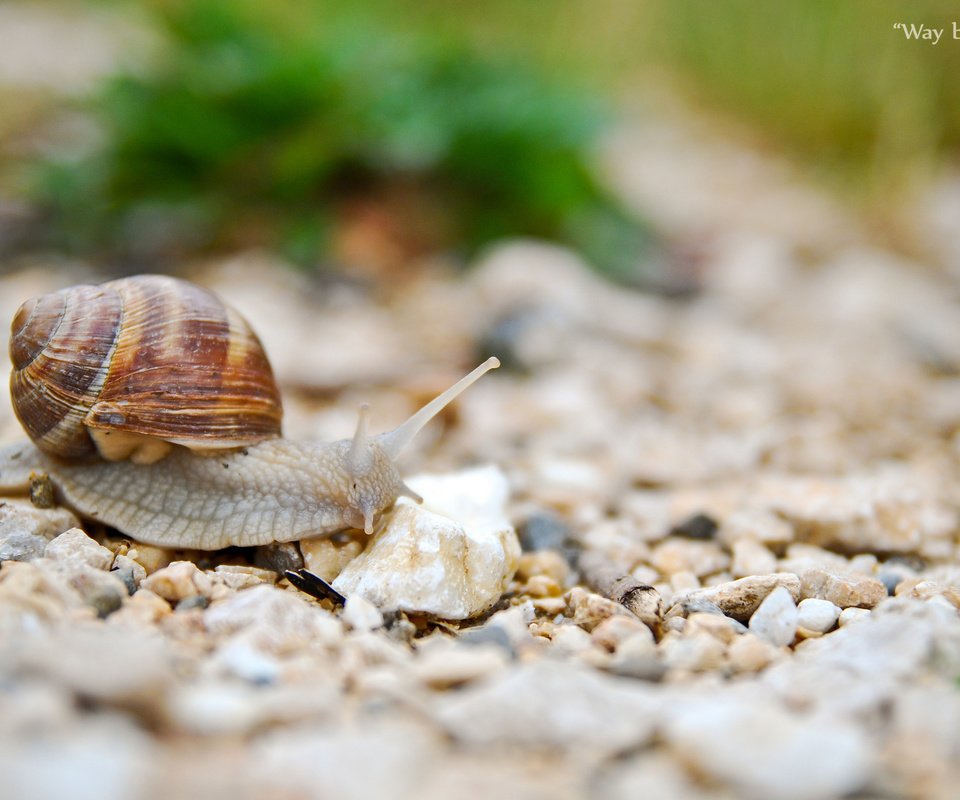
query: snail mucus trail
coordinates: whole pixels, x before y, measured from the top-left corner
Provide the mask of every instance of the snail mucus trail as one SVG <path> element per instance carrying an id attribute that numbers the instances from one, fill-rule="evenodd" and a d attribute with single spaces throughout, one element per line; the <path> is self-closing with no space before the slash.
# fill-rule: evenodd
<path id="1" fill-rule="evenodd" d="M 64 405 L 66 394 L 42 383 L 32 384 L 18 404 L 16 395 L 26 381 L 17 378 L 18 362 L 34 361 L 40 349 L 37 340 L 25 347 L 16 337 L 25 327 L 23 308 L 14 321 L 10 350 L 15 372 L 11 380 L 15 409 L 33 441 L 0 448 L 0 492 L 27 492 L 32 474 L 46 474 L 56 489 L 58 498 L 83 516 L 106 524 L 141 542 L 167 547 L 213 550 L 233 545 L 249 546 L 311 538 L 354 527 L 372 533 L 378 517 L 402 495 L 420 499 L 403 482 L 396 463 L 401 452 L 432 418 L 486 372 L 500 365 L 495 357 L 486 361 L 391 431 L 372 436 L 367 432 L 368 405 L 362 405 L 354 437 L 329 443 L 298 442 L 279 436 L 279 398 L 277 394 L 276 423 L 264 424 L 266 403 L 256 407 L 257 436 L 251 436 L 240 416 L 209 430 L 185 432 L 183 421 L 212 419 L 221 403 L 207 386 L 196 406 L 190 406 L 189 389 L 182 386 L 183 370 L 166 382 L 179 390 L 174 409 L 156 409 L 157 390 L 142 393 L 155 404 L 141 414 L 130 388 L 116 389 L 104 372 L 124 362 L 124 332 L 98 348 L 111 354 L 110 364 L 90 368 L 93 383 L 114 394 L 108 401 L 94 397 L 78 410 L 73 396 L 66 414 L 83 422 L 86 451 L 72 457 L 49 452 L 50 431 L 59 427 L 45 418 L 42 435 L 35 435 L 25 419 L 38 403 L 53 397 Z M 213 295 L 181 280 L 156 276 L 140 276 L 94 288 L 108 293 L 124 281 L 138 281 L 136 291 L 147 287 L 157 303 L 170 303 L 170 293 L 201 295 L 190 301 L 208 305 Z M 242 366 L 263 368 L 249 352 L 259 352 L 259 340 L 245 327 L 247 340 L 239 350 Z M 224 404 L 231 414 L 239 407 L 240 390 L 252 382 L 245 372 Z M 141 305 L 152 325 L 163 327 L 150 303 L 131 303 L 126 322 Z M 168 335 L 186 337 L 192 351 L 201 351 L 193 333 L 184 334 L 182 316 Z M 72 291 L 65 290 L 24 304 L 27 319 L 34 317 L 46 298 Z M 56 297 L 57 320 L 58 331 L 73 300 Z M 137 332 L 133 339 L 141 349 L 160 331 Z M 247 324 L 228 307 L 222 314 L 234 326 Z M 151 372 L 161 372 L 161 355 L 151 362 Z M 184 367 L 180 360 L 172 357 L 170 370 Z M 263 357 L 269 380 L 260 383 L 273 386 L 269 365 Z M 66 351 L 56 351 L 57 358 L 71 357 Z M 78 449 L 79 434 L 69 446 Z M 76 287 L 89 295 L 91 287 Z M 21 358 L 26 348 L 32 358 Z M 171 425 L 174 432 L 159 429 Z"/>

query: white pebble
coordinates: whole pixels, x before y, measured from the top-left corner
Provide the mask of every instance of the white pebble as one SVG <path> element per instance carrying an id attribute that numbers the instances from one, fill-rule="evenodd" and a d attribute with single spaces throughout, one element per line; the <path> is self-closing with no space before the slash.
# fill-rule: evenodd
<path id="1" fill-rule="evenodd" d="M 352 595 L 347 598 L 342 615 L 342 621 L 354 630 L 363 631 L 370 631 L 382 627 L 384 623 L 383 616 L 379 609 L 360 595 Z"/>
<path id="2" fill-rule="evenodd" d="M 840 608 L 829 601 L 815 598 L 808 598 L 800 602 L 798 609 L 798 622 L 799 626 L 808 630 L 820 633 L 826 633 L 834 627 L 841 612 Z"/>
<path id="3" fill-rule="evenodd" d="M 61 534 L 49 542 L 45 550 L 46 557 L 69 566 L 85 565 L 100 570 L 108 570 L 114 558 L 113 553 L 108 549 L 100 545 L 78 528 L 73 528 Z"/>
<path id="4" fill-rule="evenodd" d="M 421 507 L 402 497 L 387 519 L 384 528 L 374 535 L 364 552 L 348 564 L 333 583 L 335 589 L 348 597 L 359 594 L 379 608 L 429 614 L 442 619 L 466 619 L 482 613 L 499 599 L 519 564 L 520 548 L 517 537 L 504 512 L 509 488 L 505 474 L 491 466 L 440 476 L 418 476 L 406 482 L 425 499 Z"/>
<path id="5" fill-rule="evenodd" d="M 749 623 L 749 628 L 754 634 L 776 646 L 787 646 L 791 644 L 795 637 L 798 624 L 798 610 L 788 589 L 781 586 L 770 592 L 751 617 Z"/>
<path id="6" fill-rule="evenodd" d="M 853 607 L 843 609 L 838 618 L 838 623 L 840 627 L 865 619 L 872 612 L 868 609 Z"/>

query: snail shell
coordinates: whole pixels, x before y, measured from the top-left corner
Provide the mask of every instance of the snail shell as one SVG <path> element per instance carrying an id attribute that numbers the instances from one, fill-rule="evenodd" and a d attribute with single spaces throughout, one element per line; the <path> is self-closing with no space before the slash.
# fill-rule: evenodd
<path id="1" fill-rule="evenodd" d="M 142 275 L 98 285 L 80 285 L 26 301 L 17 311 L 11 327 L 10 354 L 13 365 L 11 392 L 15 413 L 33 442 L 47 454 L 72 459 L 98 452 L 110 461 L 130 458 L 143 464 L 158 460 L 174 443 L 199 451 L 244 447 L 281 435 L 281 396 L 259 339 L 239 314 L 211 293 L 191 283 L 164 276 Z"/>

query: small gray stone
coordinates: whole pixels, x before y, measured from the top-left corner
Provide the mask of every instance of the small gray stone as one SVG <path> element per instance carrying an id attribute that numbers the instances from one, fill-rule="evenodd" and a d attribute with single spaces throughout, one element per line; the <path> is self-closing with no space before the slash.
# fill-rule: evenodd
<path id="1" fill-rule="evenodd" d="M 545 512 L 537 512 L 530 515 L 519 527 L 518 533 L 523 551 L 528 552 L 542 550 L 554 550 L 562 552 L 570 547 L 570 530 L 564 522 L 552 514 Z"/>
<path id="2" fill-rule="evenodd" d="M 789 646 L 795 638 L 798 624 L 798 611 L 788 590 L 781 586 L 773 590 L 763 601 L 757 610 L 751 617 L 749 623 L 749 630 L 759 637 L 778 647 Z"/>
<path id="3" fill-rule="evenodd" d="M 833 628 L 842 610 L 830 601 L 813 598 L 808 598 L 801 601 L 798 607 L 798 622 L 801 627 L 814 632 L 825 633 Z"/>
<path id="4" fill-rule="evenodd" d="M 515 650 L 510 637 L 507 632 L 502 626 L 488 624 L 460 630 L 459 639 L 463 644 L 472 646 L 491 645 L 499 647 L 511 656 L 515 655 Z"/>
<path id="5" fill-rule="evenodd" d="M 877 579 L 886 587 L 888 596 L 894 596 L 896 592 L 896 587 L 902 582 L 903 578 L 900 574 L 884 570 L 877 574 Z"/>
<path id="6" fill-rule="evenodd" d="M 127 594 L 132 596 L 136 592 L 138 587 L 133 568 L 129 566 L 111 569 L 111 573 L 123 583 L 127 590 Z"/>
<path id="7" fill-rule="evenodd" d="M 701 512 L 693 515 L 674 526 L 670 531 L 670 535 L 697 540 L 709 540 L 714 538 L 719 526 L 717 522 L 713 517 Z"/>
<path id="8" fill-rule="evenodd" d="M 207 597 L 201 594 L 195 594 L 183 598 L 176 602 L 175 610 L 178 612 L 185 612 L 196 609 L 206 609 L 209 605 L 210 601 Z"/>
<path id="9" fill-rule="evenodd" d="M 0 537 L 0 562 L 7 561 L 29 561 L 42 557 L 49 540 L 41 536 L 24 531 L 12 531 Z"/>
<path id="10" fill-rule="evenodd" d="M 0 543 L 8 534 L 17 533 L 33 534 L 48 540 L 78 525 L 78 519 L 71 513 L 63 508 L 47 509 L 38 509 L 25 500 L 11 499 L 2 499 L 0 503 Z"/>

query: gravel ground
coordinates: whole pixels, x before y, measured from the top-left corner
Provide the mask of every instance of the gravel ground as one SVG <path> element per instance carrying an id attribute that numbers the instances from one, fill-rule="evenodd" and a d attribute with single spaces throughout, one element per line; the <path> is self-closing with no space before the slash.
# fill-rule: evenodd
<path id="1" fill-rule="evenodd" d="M 672 300 L 607 285 L 568 252 L 534 242 L 505 243 L 460 275 L 435 264 L 394 288 L 311 284 L 257 252 L 187 270 L 242 310 L 262 336 L 284 390 L 286 436 L 334 440 L 351 434 L 359 401 L 371 402 L 373 430 L 389 429 L 484 356 L 496 351 L 505 367 L 483 380 L 427 430 L 405 458 L 405 474 L 496 464 L 511 491 L 505 510 L 523 548 L 512 579 L 492 609 L 460 622 L 380 609 L 353 597 L 343 609 L 300 592 L 274 571 L 284 552 L 179 552 L 144 546 L 80 521 L 63 509 L 39 510 L 23 499 L 0 499 L 0 768 L 8 796 L 28 798 L 313 797 L 721 798 L 952 797 L 960 775 L 960 543 L 957 530 L 960 325 L 952 270 L 909 261 L 874 246 L 854 215 L 807 186 L 786 166 L 682 128 L 646 125 L 609 142 L 608 171 L 623 193 L 676 242 L 695 294 Z M 95 276 L 82 266 L 39 259 L 12 265 L 0 279 L 0 318 L 8 319 L 26 296 Z M 946 219 L 960 184 L 945 183 L 924 200 L 931 251 L 948 260 L 958 241 Z M 0 444 L 21 437 L 5 395 L 0 398 Z"/>

